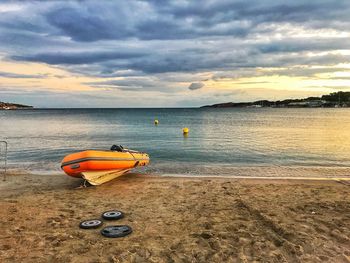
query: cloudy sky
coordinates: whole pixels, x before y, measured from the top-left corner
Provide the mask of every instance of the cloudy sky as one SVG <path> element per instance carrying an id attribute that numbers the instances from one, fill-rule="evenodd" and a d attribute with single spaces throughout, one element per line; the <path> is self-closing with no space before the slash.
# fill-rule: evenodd
<path id="1" fill-rule="evenodd" d="M 325 94 L 340 90 L 350 90 L 350 0 L 317 0 L 313 1 L 289 0 L 212 0 L 193 1 L 189 0 L 111 1 L 0 1 L 0 101 L 8 101 L 33 105 L 37 107 L 171 107 L 194 106 L 232 101 L 236 102 L 263 99 L 277 100 L 290 97 L 294 98 Z"/>

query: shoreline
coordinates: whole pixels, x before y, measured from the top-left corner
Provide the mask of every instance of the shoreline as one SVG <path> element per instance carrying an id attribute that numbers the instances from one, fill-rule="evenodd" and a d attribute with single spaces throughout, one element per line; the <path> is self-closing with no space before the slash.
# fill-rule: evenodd
<path id="1" fill-rule="evenodd" d="M 183 262 L 247 262 L 258 261 L 281 262 L 350 262 L 350 186 L 330 179 L 324 180 L 263 179 L 237 178 L 170 177 L 130 173 L 97 187 L 79 188 L 83 181 L 60 174 L 47 176 L 26 174 L 9 176 L 7 181 L 0 181 L 0 223 L 0 262 Z M 133 234 L 119 239 L 109 239 L 101 236 L 98 230 L 81 230 L 78 226 L 82 220 L 100 217 L 101 212 L 117 208 L 125 213 L 125 217 L 118 221 L 104 222 L 104 226 L 116 224 L 127 224 L 133 228 Z"/>
<path id="2" fill-rule="evenodd" d="M 274 179 L 300 179 L 304 178 L 315 179 L 321 179 L 325 178 L 346 180 L 350 179 L 350 167 L 344 166 L 282 166 L 274 165 L 266 166 L 268 165 L 244 166 L 222 166 L 212 167 L 208 166 L 204 169 L 210 169 L 210 173 L 202 172 L 196 174 L 192 173 L 188 173 L 158 172 L 153 172 L 154 168 L 150 171 L 142 169 L 138 171 L 131 172 L 140 174 L 164 177 L 191 177 L 195 178 L 198 177 L 207 178 L 211 177 L 216 178 L 238 178 Z M 29 170 L 25 168 L 20 168 L 20 169 L 11 167 L 12 165 L 8 168 L 7 174 L 10 175 L 25 174 L 49 176 L 61 174 L 61 175 L 65 175 L 62 170 Z M 212 171 L 217 171 L 217 174 L 213 174 Z"/>

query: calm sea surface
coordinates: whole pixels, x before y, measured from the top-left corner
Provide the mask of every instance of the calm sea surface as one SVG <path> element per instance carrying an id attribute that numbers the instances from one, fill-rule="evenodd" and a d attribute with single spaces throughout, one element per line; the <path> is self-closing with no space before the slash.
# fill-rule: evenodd
<path id="1" fill-rule="evenodd" d="M 25 169 L 37 172 L 48 173 L 60 171 L 60 161 L 67 154 L 85 149 L 109 149 L 112 144 L 120 144 L 129 148 L 149 153 L 151 158 L 151 166 L 138 170 L 150 173 L 166 174 L 217 175 L 231 175 L 233 170 L 239 167 L 262 167 L 266 166 L 287 167 L 350 167 L 350 109 L 281 109 L 267 108 L 243 109 L 67 109 L 0 111 L 0 140 L 6 140 L 9 146 L 8 159 L 11 169 Z M 188 127 L 190 131 L 188 137 L 183 137 L 182 127 Z M 159 119 L 159 126 L 154 125 L 154 119 Z"/>

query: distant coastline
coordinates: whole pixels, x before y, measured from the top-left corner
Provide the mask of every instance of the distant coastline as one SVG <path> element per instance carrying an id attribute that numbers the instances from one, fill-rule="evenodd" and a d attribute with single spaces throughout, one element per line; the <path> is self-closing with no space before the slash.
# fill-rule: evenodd
<path id="1" fill-rule="evenodd" d="M 343 92 L 335 92 L 327 95 L 323 95 L 320 97 L 310 97 L 302 99 L 292 99 L 280 100 L 276 101 L 262 100 L 251 102 L 240 102 L 236 103 L 232 102 L 222 103 L 210 105 L 206 105 L 199 108 L 237 108 L 241 107 L 248 108 L 260 108 L 264 107 L 283 108 L 320 108 L 322 107 L 327 108 L 350 107 L 350 92 Z"/>
<path id="2" fill-rule="evenodd" d="M 3 102 L 0 102 L 0 110 L 9 110 L 26 109 L 31 109 L 34 107 L 32 106 L 19 104 Z"/>

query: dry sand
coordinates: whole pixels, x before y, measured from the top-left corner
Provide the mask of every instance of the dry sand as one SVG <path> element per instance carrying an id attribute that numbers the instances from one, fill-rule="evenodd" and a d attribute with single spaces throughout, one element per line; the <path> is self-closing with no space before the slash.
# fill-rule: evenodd
<path id="1" fill-rule="evenodd" d="M 240 179 L 214 178 L 177 178 L 146 176 L 131 174 L 97 187 L 75 188 L 81 184 L 81 180 L 73 179 L 63 175 L 17 175 L 9 176 L 7 182 L 0 182 L 0 262 L 254 262 L 350 262 L 350 184 L 332 181 Z M 81 220 L 100 217 L 102 212 L 111 209 L 119 209 L 125 212 L 125 218 L 114 222 L 105 222 L 104 225 L 127 224 L 133 228 L 133 233 L 127 237 L 114 239 L 105 238 L 99 234 L 99 229 L 83 230 L 78 227 Z"/>

